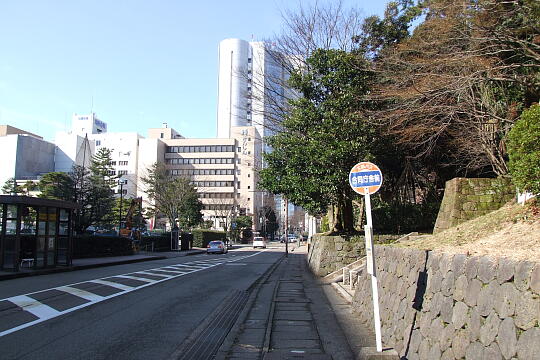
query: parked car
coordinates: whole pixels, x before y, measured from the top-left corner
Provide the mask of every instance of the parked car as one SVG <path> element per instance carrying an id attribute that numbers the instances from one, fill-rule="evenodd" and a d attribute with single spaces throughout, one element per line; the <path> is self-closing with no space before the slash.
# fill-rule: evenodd
<path id="1" fill-rule="evenodd" d="M 266 245 L 265 238 L 263 237 L 254 237 L 253 242 L 253 248 L 255 248 L 259 247 L 264 249 L 265 247 L 266 249 Z"/>
<path id="2" fill-rule="evenodd" d="M 208 244 L 207 249 L 207 254 L 217 253 L 222 254 L 226 254 L 228 251 L 227 246 L 225 245 L 223 241 L 212 241 Z"/>

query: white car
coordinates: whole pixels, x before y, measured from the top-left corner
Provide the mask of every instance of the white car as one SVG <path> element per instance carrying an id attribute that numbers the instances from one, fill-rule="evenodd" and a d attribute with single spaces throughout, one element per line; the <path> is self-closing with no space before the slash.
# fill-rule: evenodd
<path id="1" fill-rule="evenodd" d="M 266 245 L 264 237 L 254 237 L 253 240 L 253 248 L 261 247 L 262 248 L 266 248 Z"/>
<path id="2" fill-rule="evenodd" d="M 288 242 L 291 243 L 295 243 L 299 240 L 298 239 L 297 237 L 293 235 L 289 235 L 288 238 Z"/>

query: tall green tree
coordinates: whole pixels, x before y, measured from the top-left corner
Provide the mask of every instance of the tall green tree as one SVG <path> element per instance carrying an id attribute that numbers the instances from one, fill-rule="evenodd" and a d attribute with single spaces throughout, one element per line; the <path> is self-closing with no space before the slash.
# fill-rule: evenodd
<path id="1" fill-rule="evenodd" d="M 520 191 L 526 191 L 536 195 L 540 195 L 540 105 L 534 105 L 522 113 L 520 118 L 515 124 L 509 134 L 508 150 L 510 157 L 509 166 L 513 181 Z"/>
<path id="2" fill-rule="evenodd" d="M 7 179 L 1 189 L 3 194 L 14 195 L 22 195 L 22 189 L 17 185 L 16 180 L 13 176 L 12 178 Z"/>
<path id="3" fill-rule="evenodd" d="M 44 198 L 54 199 L 68 201 L 74 201 L 75 197 L 75 180 L 72 175 L 62 172 L 50 172 L 42 176 L 38 184 L 38 187 L 40 191 L 39 197 Z"/>
<path id="4" fill-rule="evenodd" d="M 141 178 L 141 181 L 150 200 L 151 200 L 150 207 L 151 212 L 157 215 L 164 214 L 171 225 L 176 223 L 176 218 L 183 227 L 191 227 L 201 222 L 202 216 L 201 212 L 202 204 L 197 196 L 197 191 L 188 178 L 170 175 L 165 165 L 161 163 L 155 163 L 147 170 L 147 174 Z"/>
<path id="5" fill-rule="evenodd" d="M 374 127 L 368 124 L 363 117 L 363 110 L 370 104 L 363 100 L 369 89 L 372 74 L 365 58 L 356 54 L 339 50 L 324 50 L 318 49 L 306 60 L 307 68 L 292 73 L 290 85 L 303 96 L 290 102 L 291 111 L 282 124 L 282 131 L 268 139 L 268 143 L 274 150 L 266 155 L 265 160 L 268 166 L 260 172 L 261 180 L 259 186 L 275 194 L 282 194 L 295 204 L 301 206 L 311 213 L 324 213 L 330 205 L 336 207 L 335 216 L 334 231 L 354 231 L 352 205 L 353 193 L 348 183 L 348 174 L 354 164 L 363 160 L 372 160 L 380 139 Z"/>

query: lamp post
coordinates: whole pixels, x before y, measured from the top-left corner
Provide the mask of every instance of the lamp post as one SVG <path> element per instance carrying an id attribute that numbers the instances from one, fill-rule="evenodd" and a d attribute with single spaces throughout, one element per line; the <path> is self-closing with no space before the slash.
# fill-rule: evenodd
<path id="1" fill-rule="evenodd" d="M 118 185 L 120 186 L 120 197 L 119 216 L 119 226 L 118 235 L 120 235 L 121 226 L 122 222 L 122 215 L 123 197 L 123 190 L 124 180 L 120 178 L 118 181 Z"/>

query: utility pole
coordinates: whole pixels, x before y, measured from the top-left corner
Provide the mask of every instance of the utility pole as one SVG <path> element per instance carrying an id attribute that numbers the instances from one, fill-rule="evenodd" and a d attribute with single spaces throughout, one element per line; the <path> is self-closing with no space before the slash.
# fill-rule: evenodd
<path id="1" fill-rule="evenodd" d="M 288 224 L 288 202 L 287 198 L 284 198 L 285 208 L 285 256 L 288 257 Z"/>

